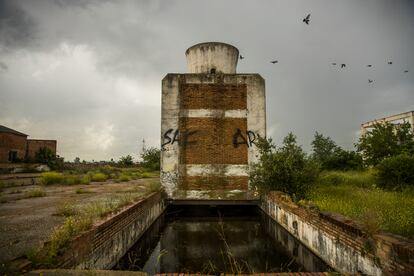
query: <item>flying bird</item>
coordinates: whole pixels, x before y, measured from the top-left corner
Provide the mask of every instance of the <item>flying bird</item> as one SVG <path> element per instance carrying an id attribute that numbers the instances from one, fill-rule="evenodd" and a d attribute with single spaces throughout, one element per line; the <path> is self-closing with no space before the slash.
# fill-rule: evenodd
<path id="1" fill-rule="evenodd" d="M 346 66 L 346 64 L 341 64 L 341 68 L 347 67 Z"/>
<path id="2" fill-rule="evenodd" d="M 368 67 L 372 67 L 372 65 L 370 64 L 368 65 L 366 66 Z"/>
<path id="3" fill-rule="evenodd" d="M 337 65 L 337 63 L 332 63 L 332 65 Z"/>
<path id="4" fill-rule="evenodd" d="M 374 80 L 368 79 L 368 83 L 372 83 L 373 81 Z"/>
<path id="5" fill-rule="evenodd" d="M 391 65 L 394 63 L 391 61 L 389 61 L 388 64 Z"/>
<path id="6" fill-rule="evenodd" d="M 241 54 L 240 57 L 241 60 L 244 59 L 244 58 Z"/>
<path id="7" fill-rule="evenodd" d="M 303 20 L 303 22 L 307 24 L 308 25 L 309 25 L 310 17 L 311 14 L 308 14 Z"/>
<path id="8" fill-rule="evenodd" d="M 272 64 L 278 63 L 278 60 L 273 60 L 275 61 L 271 61 Z"/>
<path id="9" fill-rule="evenodd" d="M 408 73 L 408 70 L 405 70 L 404 73 Z"/>

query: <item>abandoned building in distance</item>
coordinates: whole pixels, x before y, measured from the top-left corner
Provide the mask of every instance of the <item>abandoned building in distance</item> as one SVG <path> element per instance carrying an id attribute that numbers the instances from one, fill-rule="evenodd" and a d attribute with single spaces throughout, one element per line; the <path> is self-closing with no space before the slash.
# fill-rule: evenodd
<path id="1" fill-rule="evenodd" d="M 399 123 L 409 122 L 411 126 L 411 129 L 414 133 L 414 111 L 408 111 L 410 112 L 406 112 L 374 120 L 366 122 L 362 124 L 361 125 L 361 136 L 365 135 L 368 132 L 378 123 L 383 123 L 387 122 L 396 125 L 401 124 Z"/>
<path id="2" fill-rule="evenodd" d="M 40 149 L 44 147 L 50 149 L 56 155 L 57 140 L 31 139 L 27 139 L 28 135 L 17 131 L 7 127 L 0 125 L 0 163 L 6 163 L 25 160 L 34 160 L 36 154 Z"/>
<path id="3" fill-rule="evenodd" d="M 239 52 L 237 48 L 228 44 L 217 42 L 198 43 L 185 51 L 189 73 L 183 74 L 167 74 L 162 81 L 161 152 L 161 182 L 170 197 L 176 199 L 221 199 L 246 196 L 250 195 L 249 179 L 248 174 L 250 165 L 258 160 L 259 154 L 256 144 L 259 135 L 264 138 L 266 134 L 265 81 L 259 74 L 236 74 L 236 69 L 239 57 Z"/>

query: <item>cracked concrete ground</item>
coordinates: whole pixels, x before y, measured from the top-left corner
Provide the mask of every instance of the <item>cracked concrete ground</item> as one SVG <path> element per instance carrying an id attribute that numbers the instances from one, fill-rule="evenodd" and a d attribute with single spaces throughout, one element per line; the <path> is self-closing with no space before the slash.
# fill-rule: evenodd
<path id="1" fill-rule="evenodd" d="M 85 185 L 60 185 L 40 186 L 36 185 L 13 187 L 2 188 L 0 196 L 0 264 L 8 263 L 12 260 L 23 256 L 32 248 L 43 244 L 48 239 L 55 227 L 59 226 L 64 222 L 65 217 L 56 215 L 57 208 L 65 202 L 72 202 L 77 205 L 81 205 L 134 189 L 143 189 L 144 192 L 147 185 L 155 179 L 148 178 L 144 179 L 132 180 L 128 182 L 114 183 L 109 181 L 105 182 L 95 182 Z M 47 194 L 41 197 L 24 198 L 30 190 L 37 189 L 41 186 Z M 83 191 L 79 193 L 79 188 Z"/>

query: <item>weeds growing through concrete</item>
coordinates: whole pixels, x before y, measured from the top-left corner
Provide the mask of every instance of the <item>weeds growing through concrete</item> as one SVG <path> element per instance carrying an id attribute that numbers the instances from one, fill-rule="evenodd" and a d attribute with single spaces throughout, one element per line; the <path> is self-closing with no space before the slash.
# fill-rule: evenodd
<path id="1" fill-rule="evenodd" d="M 130 204 L 145 194 L 142 192 L 124 192 L 126 193 L 119 194 L 84 205 L 85 206 L 75 207 L 74 203 L 67 202 L 58 208 L 57 213 L 58 214 L 66 216 L 65 222 L 53 232 L 48 243 L 41 249 L 28 252 L 27 257 L 33 262 L 35 266 L 50 267 L 56 262 L 56 257 L 63 253 L 66 247 L 73 238 L 82 233 L 90 229 L 95 222 L 110 213 L 117 212 L 123 207 Z"/>
<path id="2" fill-rule="evenodd" d="M 78 209 L 74 202 L 66 201 L 64 202 L 58 206 L 55 214 L 61 216 L 70 217 L 68 216 L 73 216 L 77 214 L 78 214 Z"/>
<path id="3" fill-rule="evenodd" d="M 159 180 L 153 180 L 155 181 L 151 181 L 148 185 L 147 188 L 149 192 L 156 192 L 160 190 L 161 189 L 161 185 Z"/>

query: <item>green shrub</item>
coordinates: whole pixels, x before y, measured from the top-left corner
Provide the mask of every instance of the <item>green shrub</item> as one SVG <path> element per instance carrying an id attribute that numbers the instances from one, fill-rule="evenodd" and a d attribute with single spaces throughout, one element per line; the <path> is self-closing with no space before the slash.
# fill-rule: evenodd
<path id="1" fill-rule="evenodd" d="M 45 172 L 41 174 L 41 178 L 40 180 L 42 184 L 46 185 L 62 183 L 64 182 L 64 177 L 62 173 L 52 172 Z"/>
<path id="2" fill-rule="evenodd" d="M 125 156 L 121 157 L 119 161 L 118 162 L 119 165 L 125 167 L 132 166 L 133 164 L 133 157 L 130 155 Z"/>
<path id="3" fill-rule="evenodd" d="M 116 175 L 121 171 L 119 168 L 113 167 L 109 165 L 105 165 L 105 166 L 99 168 L 99 172 L 103 173 L 109 177 L 107 178 L 111 178 Z"/>
<path id="4" fill-rule="evenodd" d="M 141 178 L 151 178 L 153 175 L 152 174 L 148 172 L 145 172 L 141 174 Z"/>
<path id="5" fill-rule="evenodd" d="M 130 177 L 129 176 L 125 174 L 121 174 L 118 179 L 122 182 L 125 182 L 130 180 Z"/>
<path id="6" fill-rule="evenodd" d="M 295 200 L 299 200 L 306 197 L 307 193 L 319 172 L 317 164 L 305 155 L 301 147 L 297 145 L 295 136 L 291 132 L 284 139 L 282 147 L 278 148 L 272 143 L 271 139 L 267 140 L 259 137 L 257 144 L 261 155 L 258 163 L 254 165 L 250 173 L 250 179 L 253 186 L 261 190 L 276 190 L 284 192 L 288 194 Z"/>
<path id="7" fill-rule="evenodd" d="M 89 184 L 91 180 L 91 177 L 89 175 L 85 175 L 81 177 L 80 180 L 80 184 Z"/>
<path id="8" fill-rule="evenodd" d="M 141 155 L 142 160 L 143 158 L 142 165 L 143 167 L 152 170 L 160 170 L 160 149 L 154 148 L 148 148 L 150 149 L 145 149 L 143 153 Z"/>
<path id="9" fill-rule="evenodd" d="M 377 172 L 379 185 L 384 188 L 394 190 L 402 190 L 408 186 L 414 186 L 414 156 L 406 154 L 402 154 L 387 158 L 380 162 L 377 166 Z"/>
<path id="10" fill-rule="evenodd" d="M 52 150 L 46 147 L 41 147 L 35 154 L 35 161 L 38 163 L 46 164 L 47 165 L 52 169 L 59 169 L 63 168 L 64 159 L 55 154 Z"/>
<path id="11" fill-rule="evenodd" d="M 105 174 L 101 173 L 94 173 L 93 175 L 92 173 L 91 180 L 91 181 L 96 182 L 102 182 L 107 180 L 107 176 Z"/>
<path id="12" fill-rule="evenodd" d="M 23 197 L 25 198 L 42 197 L 46 196 L 46 193 L 44 189 L 42 188 L 34 188 L 36 189 L 32 189 L 26 192 L 25 192 Z"/>
<path id="13" fill-rule="evenodd" d="M 363 167 L 363 163 L 362 156 L 359 154 L 353 151 L 347 151 L 340 148 L 338 148 L 334 153 L 333 155 L 328 158 L 327 158 L 323 164 L 323 168 L 327 170 L 361 170 Z"/>

